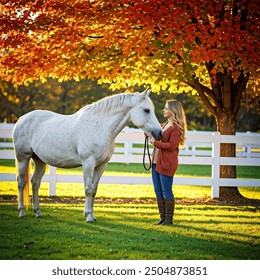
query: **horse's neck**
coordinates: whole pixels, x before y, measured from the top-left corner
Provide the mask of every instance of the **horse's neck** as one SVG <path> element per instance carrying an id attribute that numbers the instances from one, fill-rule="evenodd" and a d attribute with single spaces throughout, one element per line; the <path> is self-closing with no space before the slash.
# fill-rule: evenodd
<path id="1" fill-rule="evenodd" d="M 123 110 L 121 111 L 115 112 L 112 114 L 110 113 L 109 115 L 103 114 L 105 115 L 100 114 L 96 114 L 92 116 L 92 123 L 96 123 L 95 119 L 97 119 L 99 123 L 99 125 L 103 127 L 102 131 L 107 131 L 107 134 L 112 141 L 113 141 L 116 137 L 128 123 L 130 118 L 129 115 L 129 110 Z M 82 117 L 87 120 L 83 121 L 89 122 L 90 121 L 86 111 L 84 111 Z"/>
<path id="2" fill-rule="evenodd" d="M 129 117 L 128 112 L 123 112 L 116 114 L 113 116 L 113 120 L 107 128 L 108 128 L 111 134 L 110 135 L 111 139 L 115 139 L 116 137 L 122 130 L 127 124 L 129 121 Z"/>

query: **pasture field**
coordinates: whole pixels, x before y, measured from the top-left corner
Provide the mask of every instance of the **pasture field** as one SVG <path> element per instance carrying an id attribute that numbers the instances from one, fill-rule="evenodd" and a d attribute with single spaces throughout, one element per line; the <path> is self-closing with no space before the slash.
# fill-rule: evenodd
<path id="1" fill-rule="evenodd" d="M 12 203 L 0 203 L 0 215 L 1 219 L 0 228 L 1 241 L 0 248 L 0 259 L 23 259 L 27 260 L 34 259 L 42 260 L 47 259 L 100 259 L 127 260 L 180 259 L 187 260 L 191 259 L 204 260 L 247 260 L 260 258 L 260 234 L 259 230 L 260 220 L 260 212 L 253 207 L 237 206 L 193 205 L 185 205 L 177 204 L 174 225 L 169 227 L 153 225 L 158 221 L 157 208 L 154 203 L 97 203 L 95 207 L 97 222 L 86 224 L 82 214 L 83 204 L 69 203 L 51 203 L 42 203 L 43 217 L 35 219 L 31 208 L 26 217 L 22 218 L 17 217 L 16 205 Z"/>
<path id="2" fill-rule="evenodd" d="M 260 212 L 258 207 L 252 206 L 222 204 L 210 199 L 210 187 L 174 186 L 173 190 L 177 201 L 175 212 L 174 225 L 166 227 L 154 225 L 159 220 L 152 186 L 141 185 L 135 186 L 100 185 L 95 206 L 95 215 L 98 220 L 94 223 L 86 223 L 83 215 L 84 201 L 82 184 L 58 184 L 56 197 L 48 198 L 48 184 L 43 184 L 40 194 L 43 217 L 35 219 L 31 205 L 23 218 L 18 218 L 17 204 L 15 200 L 17 192 L 15 183 L 0 182 L 0 259 L 12 260 L 17 259 L 31 260 L 64 259 L 135 260 L 193 259 L 202 260 L 245 260 L 260 259 Z M 115 175 L 123 173 L 130 176 L 132 173 L 150 176 L 149 172 L 145 172 L 141 165 L 131 165 L 109 164 L 106 173 Z M 177 176 L 209 176 L 210 168 L 193 167 L 189 168 L 180 166 Z M 238 176 L 243 177 L 259 178 L 260 168 L 238 170 Z M 241 193 L 250 198 L 260 199 L 260 188 L 240 188 Z M 15 172 L 14 161 L 0 161 L 0 172 Z M 79 168 L 73 172 L 82 172 Z M 63 169 L 58 172 L 69 172 Z"/>

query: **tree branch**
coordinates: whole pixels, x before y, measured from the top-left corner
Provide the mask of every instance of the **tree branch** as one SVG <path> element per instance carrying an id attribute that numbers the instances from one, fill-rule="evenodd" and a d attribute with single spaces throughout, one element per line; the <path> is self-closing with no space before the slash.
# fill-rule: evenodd
<path id="1" fill-rule="evenodd" d="M 216 64 L 211 61 L 209 62 L 205 62 L 205 65 L 207 69 L 208 73 L 211 78 L 211 84 L 213 95 L 212 93 L 212 98 L 213 98 L 216 105 L 218 107 L 222 106 L 222 100 L 221 98 L 222 94 L 221 87 L 219 83 L 219 78 L 216 74 L 216 79 L 214 79 L 214 78 L 211 72 L 215 65 Z M 217 82 L 216 80 L 217 78 Z M 215 84 L 214 82 L 215 81 Z"/>
<path id="2" fill-rule="evenodd" d="M 99 39 L 104 38 L 104 35 L 89 35 L 85 37 L 93 39 Z"/>
<path id="3" fill-rule="evenodd" d="M 201 84 L 197 78 L 194 78 L 193 81 L 193 83 L 184 81 L 186 82 L 185 83 L 197 91 L 200 97 L 204 104 L 210 112 L 212 114 L 215 116 L 216 116 L 216 107 L 212 105 L 208 97 L 207 97 L 208 95 L 211 99 L 213 96 L 213 94 L 211 90 L 207 87 Z"/>

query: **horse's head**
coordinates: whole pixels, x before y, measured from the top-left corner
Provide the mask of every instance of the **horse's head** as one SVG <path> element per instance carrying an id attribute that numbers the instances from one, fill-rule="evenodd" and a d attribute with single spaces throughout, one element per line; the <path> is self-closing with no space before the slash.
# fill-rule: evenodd
<path id="1" fill-rule="evenodd" d="M 160 140 L 162 136 L 162 131 L 161 126 L 155 114 L 154 110 L 154 106 L 150 98 L 149 99 L 150 90 L 145 90 L 142 94 L 139 93 L 135 95 L 136 100 L 135 101 L 135 106 L 131 109 L 130 114 L 131 122 L 137 127 L 142 129 L 147 136 L 152 136 L 155 140 Z"/>

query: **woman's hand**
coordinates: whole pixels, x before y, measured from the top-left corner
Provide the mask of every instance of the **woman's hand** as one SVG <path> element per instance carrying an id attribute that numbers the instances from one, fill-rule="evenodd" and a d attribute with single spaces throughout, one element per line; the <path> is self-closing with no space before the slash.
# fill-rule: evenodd
<path id="1" fill-rule="evenodd" d="M 154 145 L 155 139 L 151 137 L 149 138 L 149 142 L 153 145 Z"/>

